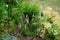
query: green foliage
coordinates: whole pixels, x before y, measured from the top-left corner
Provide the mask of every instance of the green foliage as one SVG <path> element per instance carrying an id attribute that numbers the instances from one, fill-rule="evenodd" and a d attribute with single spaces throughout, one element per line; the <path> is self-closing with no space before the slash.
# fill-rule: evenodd
<path id="1" fill-rule="evenodd" d="M 41 34 L 40 35 L 44 40 L 60 40 L 60 38 L 59 37 L 60 37 L 60 34 L 59 33 L 60 33 L 59 29 L 60 30 L 59 24 L 60 25 L 59 23 L 60 23 L 60 17 L 58 13 L 55 13 L 55 12 L 53 14 L 52 9 L 51 10 L 49 8 L 47 8 L 43 11 L 43 16 L 41 17 L 41 24 L 42 24 Z M 55 15 L 55 14 L 57 14 Z M 56 15 L 58 15 L 56 16 Z M 59 21 L 58 21 L 59 20 Z M 59 35 L 59 36 L 58 36 Z"/>
<path id="2" fill-rule="evenodd" d="M 41 10 L 40 7 L 39 7 L 40 5 L 37 3 L 32 4 L 32 3 L 26 0 L 26 1 L 23 1 L 23 0 L 4 0 L 4 1 L 1 0 L 0 2 L 0 34 L 5 33 L 7 34 L 17 29 L 15 29 L 15 25 L 17 28 L 22 29 L 24 35 L 26 35 L 26 36 L 37 36 L 37 35 L 39 36 L 42 35 L 42 38 L 44 38 L 44 40 L 60 40 L 59 36 L 60 37 L 60 34 L 59 33 L 60 33 L 60 27 L 59 26 L 60 26 L 60 16 L 58 14 L 55 13 L 55 14 L 53 14 L 54 12 L 52 12 L 52 9 L 48 7 L 44 12 L 41 13 Z M 5 39 L 5 35 L 4 38 L 3 37 L 0 37 L 0 40 L 4 40 Z M 7 38 L 6 40 L 12 40 L 13 39 L 8 37 L 8 38 L 6 37 Z M 56 15 L 58 16 L 56 17 Z M 1 39 L 1 38 L 3 38 L 3 39 Z M 43 13 L 46 12 L 46 13 Z M 47 10 L 47 9 L 49 9 Z M 55 15 L 56 14 L 56 15 Z M 19 27 L 20 27 L 20 28 Z M 42 31 L 43 31 L 43 32 Z M 15 40 L 15 39 L 14 40 Z"/>
<path id="3" fill-rule="evenodd" d="M 29 23 L 31 20 L 33 15 L 39 15 L 40 10 L 38 4 L 36 3 L 37 4 L 32 4 L 28 2 L 26 2 L 22 3 L 22 5 L 21 10 L 25 17 L 28 16 L 29 18 Z"/>
<path id="4" fill-rule="evenodd" d="M 28 2 L 24 2 L 23 4 L 22 2 L 22 6 L 21 11 L 23 16 L 22 20 L 23 18 L 22 24 L 25 24 L 23 25 L 25 26 L 22 25 L 23 33 L 24 31 L 25 35 L 30 36 L 37 36 L 40 30 L 38 32 L 38 28 L 40 28 L 40 18 L 37 18 L 41 15 L 39 15 L 40 11 L 38 4 L 32 4 Z"/>
<path id="5" fill-rule="evenodd" d="M 0 1 L 0 29 L 1 29 L 1 31 L 3 30 L 4 32 L 5 30 L 9 30 L 10 29 L 10 30 L 14 30 L 14 25 L 16 24 L 14 22 L 12 18 L 12 14 L 14 14 L 12 13 L 12 8 L 13 8 L 12 4 L 8 4 L 6 3 L 6 0 L 3 1 L 3 0 Z M 4 29 L 4 30 L 3 29 Z M 7 33 L 8 33 L 8 32 Z"/>

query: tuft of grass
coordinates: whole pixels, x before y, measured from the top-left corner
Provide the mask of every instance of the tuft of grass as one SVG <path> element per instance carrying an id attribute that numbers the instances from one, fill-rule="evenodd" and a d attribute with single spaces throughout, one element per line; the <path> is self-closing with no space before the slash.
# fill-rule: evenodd
<path id="1" fill-rule="evenodd" d="M 28 2 L 23 2 L 25 3 L 22 3 L 21 11 L 23 15 L 24 19 L 25 23 L 24 21 L 25 26 L 22 27 L 24 28 L 22 28 L 25 34 L 25 35 L 30 36 L 36 36 L 38 32 L 37 33 L 37 28 L 40 28 L 40 25 L 39 20 L 41 20 L 37 17 L 41 15 L 39 15 L 40 13 L 39 5 L 36 3 L 37 4 L 32 4 Z M 27 22 L 28 20 L 28 24 Z M 26 19 L 27 19 L 27 20 L 26 21 Z"/>

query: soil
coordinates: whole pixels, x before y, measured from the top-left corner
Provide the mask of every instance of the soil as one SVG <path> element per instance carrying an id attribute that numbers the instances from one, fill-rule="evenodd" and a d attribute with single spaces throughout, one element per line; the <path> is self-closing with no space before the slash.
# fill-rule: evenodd
<path id="1" fill-rule="evenodd" d="M 18 36 L 18 40 L 42 40 L 42 38 L 40 37 L 30 37 L 22 36 L 19 38 Z"/>

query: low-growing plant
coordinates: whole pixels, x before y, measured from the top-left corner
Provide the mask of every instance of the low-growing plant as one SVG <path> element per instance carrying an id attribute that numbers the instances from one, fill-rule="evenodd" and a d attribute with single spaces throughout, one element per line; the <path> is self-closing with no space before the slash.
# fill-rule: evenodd
<path id="1" fill-rule="evenodd" d="M 60 23 L 60 16 L 59 16 L 59 13 L 52 10 L 52 8 L 48 7 L 43 11 L 43 14 L 45 16 L 41 17 L 41 23 L 43 26 L 42 30 L 41 30 L 41 35 L 40 35 L 44 40 L 60 40 L 59 36 L 60 36 L 59 31 L 60 30 L 60 27 L 59 26 L 60 24 L 59 23 Z M 59 22 L 58 22 L 59 19 Z M 59 35 L 59 36 L 58 35 Z"/>

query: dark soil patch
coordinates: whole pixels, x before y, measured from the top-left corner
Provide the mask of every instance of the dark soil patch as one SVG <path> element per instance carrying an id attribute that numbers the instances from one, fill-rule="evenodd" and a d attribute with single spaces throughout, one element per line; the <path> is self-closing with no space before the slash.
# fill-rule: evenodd
<path id="1" fill-rule="evenodd" d="M 42 40 L 42 38 L 40 37 L 30 37 L 22 36 L 17 38 L 19 39 L 17 40 Z"/>

